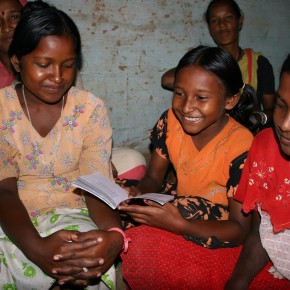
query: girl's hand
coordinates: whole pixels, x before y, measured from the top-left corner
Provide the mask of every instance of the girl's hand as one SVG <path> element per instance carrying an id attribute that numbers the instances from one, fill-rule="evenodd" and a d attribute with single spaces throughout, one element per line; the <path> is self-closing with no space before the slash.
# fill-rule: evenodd
<path id="1" fill-rule="evenodd" d="M 128 197 L 134 197 L 142 194 L 137 187 L 133 186 L 131 186 L 128 191 L 129 192 Z"/>
<path id="2" fill-rule="evenodd" d="M 179 212 L 178 208 L 170 203 L 166 203 L 166 204 L 162 206 L 152 201 L 144 200 L 144 201 L 147 206 L 141 206 L 137 205 L 129 204 L 122 205 L 118 207 L 119 210 L 124 211 L 129 215 L 137 222 L 169 231 L 176 233 L 179 233 L 179 229 L 181 224 L 183 223 L 184 219 Z"/>
<path id="3" fill-rule="evenodd" d="M 115 231 L 111 231 L 91 230 L 91 231 L 79 233 L 72 240 L 72 244 L 86 245 L 74 251 L 68 251 L 55 255 L 54 258 L 63 263 L 67 263 L 65 267 L 57 267 L 53 269 L 56 274 L 61 276 L 72 275 L 77 280 L 87 280 L 99 278 L 105 273 L 106 273 L 113 264 L 116 258 L 121 252 L 123 245 L 123 238 L 121 234 Z M 91 241 L 96 241 L 96 243 L 90 247 L 85 246 Z M 66 282 L 65 278 L 59 280 L 59 283 Z"/>
<path id="4" fill-rule="evenodd" d="M 56 232 L 47 237 L 41 238 L 41 242 L 37 245 L 33 245 L 31 254 L 27 253 L 28 254 L 28 258 L 41 268 L 44 273 L 51 277 L 55 278 L 60 284 L 71 283 L 77 285 L 87 285 L 87 281 L 75 278 L 74 276 L 84 270 L 81 267 L 67 260 L 62 260 L 57 257 L 70 253 L 73 257 L 73 253 L 90 249 L 92 246 L 96 246 L 96 245 L 101 242 L 96 239 L 88 239 L 81 243 L 76 243 L 71 241 L 77 239 L 79 233 L 76 231 L 70 231 L 62 230 L 57 232 Z M 66 269 L 61 273 L 55 271 L 56 268 Z"/>

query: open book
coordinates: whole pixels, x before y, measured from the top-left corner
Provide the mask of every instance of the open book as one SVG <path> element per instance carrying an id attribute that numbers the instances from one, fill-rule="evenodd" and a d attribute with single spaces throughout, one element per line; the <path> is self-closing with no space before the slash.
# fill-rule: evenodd
<path id="1" fill-rule="evenodd" d="M 151 200 L 163 205 L 174 198 L 172 195 L 168 195 L 159 193 L 148 193 L 133 197 L 128 198 L 128 192 L 112 181 L 104 176 L 97 172 L 89 175 L 79 176 L 77 180 L 70 182 L 74 186 L 80 188 L 94 195 L 109 205 L 111 208 L 116 209 L 119 204 L 126 200 L 133 199 L 146 199 Z"/>

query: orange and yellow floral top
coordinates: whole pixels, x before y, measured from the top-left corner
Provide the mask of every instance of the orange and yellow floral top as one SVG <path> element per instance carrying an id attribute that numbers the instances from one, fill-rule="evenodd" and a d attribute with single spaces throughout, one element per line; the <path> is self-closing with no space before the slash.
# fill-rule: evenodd
<path id="1" fill-rule="evenodd" d="M 1 120 L 0 141 L 0 180 L 12 177 L 16 178 L 20 197 L 31 218 L 41 215 L 53 209 L 62 207 L 77 208 L 85 208 L 85 203 L 80 191 L 71 185 L 71 181 L 79 176 L 97 171 L 110 178 L 111 174 L 110 162 L 112 131 L 104 102 L 89 92 L 79 90 L 73 87 L 69 90 L 66 103 L 61 117 L 47 136 L 41 137 L 33 127 L 22 109 L 14 87 L 7 87 L 0 90 L 0 116 Z"/>

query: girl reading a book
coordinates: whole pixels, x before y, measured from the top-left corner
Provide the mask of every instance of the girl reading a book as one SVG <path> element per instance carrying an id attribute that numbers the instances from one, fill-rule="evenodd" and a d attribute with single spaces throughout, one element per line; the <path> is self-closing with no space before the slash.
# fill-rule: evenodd
<path id="1" fill-rule="evenodd" d="M 21 75 L 21 82 L 15 87 L 7 87 L 0 90 L 0 114 L 1 118 L 0 147 L 0 283 L 0 289 L 59 289 L 59 284 L 71 289 L 72 285 L 86 286 L 90 289 L 105 289 L 114 287 L 115 279 L 114 261 L 121 251 L 124 244 L 124 236 L 121 230 L 119 217 L 112 209 L 89 194 L 77 189 L 71 185 L 71 181 L 82 175 L 98 171 L 111 179 L 110 158 L 112 132 L 106 109 L 102 100 L 88 92 L 79 90 L 72 86 L 81 52 L 80 35 L 74 22 L 63 12 L 40 1 L 28 3 L 16 28 L 9 52 L 14 69 Z"/>
<path id="2" fill-rule="evenodd" d="M 223 288 L 240 253 L 240 247 L 249 232 L 251 217 L 242 214 L 242 205 L 233 199 L 241 174 L 242 168 L 253 138 L 253 134 L 260 126 L 255 120 L 253 113 L 256 103 L 254 91 L 250 86 L 243 83 L 241 72 L 237 63 L 230 53 L 221 48 L 201 46 L 190 51 L 181 59 L 176 69 L 172 107 L 161 116 L 151 133 L 151 139 L 154 149 L 147 173 L 131 194 L 160 191 L 163 179 L 171 161 L 177 174 L 177 190 L 174 202 L 162 206 L 150 201 L 146 201 L 147 206 L 125 204 L 119 207 L 141 225 L 127 230 L 127 235 L 131 238 L 130 251 L 122 255 L 123 263 L 123 275 L 131 289 L 206 289 L 219 290 Z"/>

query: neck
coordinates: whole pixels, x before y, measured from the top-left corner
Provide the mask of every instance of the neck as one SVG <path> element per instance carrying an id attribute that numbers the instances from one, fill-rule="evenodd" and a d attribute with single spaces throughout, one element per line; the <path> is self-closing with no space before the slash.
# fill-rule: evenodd
<path id="1" fill-rule="evenodd" d="M 236 60 L 237 61 L 239 61 L 241 58 L 242 54 L 242 50 L 237 43 L 233 43 L 235 44 L 224 45 L 226 46 L 220 46 L 223 48 L 227 50 Z"/>

